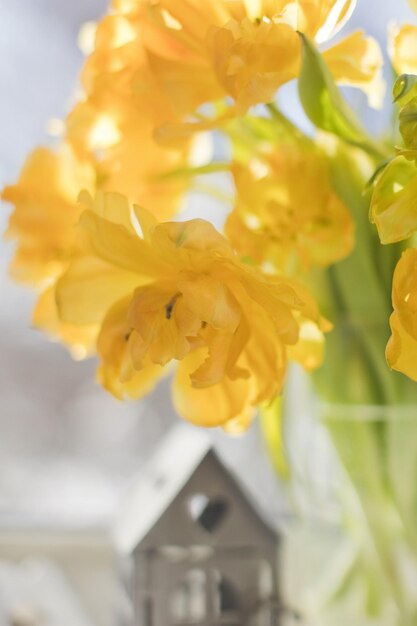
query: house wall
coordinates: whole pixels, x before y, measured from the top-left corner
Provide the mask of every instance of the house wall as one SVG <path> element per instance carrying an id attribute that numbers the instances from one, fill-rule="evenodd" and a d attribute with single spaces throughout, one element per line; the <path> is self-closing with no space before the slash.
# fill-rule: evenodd
<path id="1" fill-rule="evenodd" d="M 207 610 L 213 617 L 218 609 L 213 604 L 215 596 L 212 588 L 219 576 L 224 576 L 235 588 L 241 600 L 241 611 L 248 613 L 259 606 L 260 600 L 270 596 L 278 597 L 278 558 L 279 540 L 273 531 L 266 525 L 214 454 L 210 452 L 153 528 L 138 546 L 134 554 L 135 564 L 135 595 L 136 617 L 135 626 L 168 626 L 176 623 L 172 616 L 172 599 L 177 589 L 186 580 L 189 573 L 199 573 L 207 582 Z M 206 496 L 211 502 L 222 501 L 227 507 L 210 533 L 191 515 L 190 504 L 195 496 Z M 250 624 L 264 626 L 267 622 L 254 620 Z M 220 621 L 196 622 L 207 624 L 226 623 Z"/>
<path id="2" fill-rule="evenodd" d="M 263 600 L 274 598 L 274 573 L 264 551 L 255 549 L 213 549 L 211 554 L 205 558 L 196 558 L 190 553 L 180 560 L 171 560 L 161 552 L 155 551 L 138 552 L 136 556 L 135 601 L 135 615 L 134 626 L 171 626 L 189 623 L 189 619 L 180 620 L 175 610 L 176 601 L 184 588 L 184 584 L 190 581 L 190 573 L 203 594 L 204 612 L 200 619 L 196 616 L 190 623 L 215 625 L 224 623 L 227 618 L 232 626 L 240 626 L 245 616 L 248 626 L 270 626 L 270 622 L 259 619 L 259 612 Z M 221 608 L 219 584 L 225 581 L 238 601 L 233 612 L 231 605 L 226 613 Z"/>

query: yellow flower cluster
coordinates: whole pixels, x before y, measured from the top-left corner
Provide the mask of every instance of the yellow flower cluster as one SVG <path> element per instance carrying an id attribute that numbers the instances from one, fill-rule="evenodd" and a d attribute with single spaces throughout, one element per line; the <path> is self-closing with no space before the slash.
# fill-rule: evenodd
<path id="1" fill-rule="evenodd" d="M 322 43 L 341 28 L 353 9 L 354 2 L 349 0 L 213 0 L 204 3 L 200 0 L 114 1 L 112 13 L 98 27 L 96 49 L 87 64 L 83 76 L 85 89 L 91 98 L 102 102 L 107 99 L 109 85 L 136 102 L 157 125 L 181 121 L 194 114 L 198 120 L 198 110 L 201 105 L 231 98 L 235 109 L 242 113 L 255 104 L 271 101 L 278 87 L 298 75 L 301 58 L 301 45 L 297 30 Z M 358 32 L 327 51 L 330 66 L 336 78 L 353 85 L 362 86 L 380 78 L 381 55 L 375 41 Z"/>
<path id="2" fill-rule="evenodd" d="M 226 233 L 236 250 L 269 272 L 290 275 L 297 275 L 313 267 L 325 267 L 338 261 L 348 255 L 353 245 L 353 224 L 349 211 L 336 194 L 331 185 L 328 167 L 324 154 L 313 144 L 305 139 L 283 139 L 277 144 L 268 145 L 266 150 L 245 162 L 232 164 L 232 168 L 236 189 L 235 206 L 226 223 Z M 302 185 L 299 177 L 302 171 Z"/>
<path id="3" fill-rule="evenodd" d="M 77 255 L 58 282 L 57 299 L 60 316 L 66 322 L 83 326 L 99 325 L 98 350 L 101 361 L 99 377 L 104 386 L 117 396 L 140 397 L 163 375 L 171 361 L 178 361 L 179 365 L 173 388 L 174 402 L 179 413 L 190 421 L 206 426 L 223 425 L 235 430 L 247 425 L 258 403 L 272 400 L 281 388 L 287 359 L 287 348 L 299 342 L 299 326 L 305 321 L 317 327 L 317 342 L 323 341 L 319 330 L 323 325 L 314 302 L 302 287 L 284 278 L 269 278 L 239 263 L 231 246 L 208 222 L 201 220 L 159 223 L 153 215 L 135 205 L 132 210 L 124 195 L 99 193 L 95 200 L 85 194 L 82 199 L 86 206 L 78 226 Z M 309 343 L 300 358 L 315 358 Z M 139 237 L 138 225 L 143 235 Z"/>
<path id="4" fill-rule="evenodd" d="M 95 188 L 95 175 L 94 168 L 87 160 L 77 159 L 72 149 L 67 145 L 63 145 L 57 153 L 45 148 L 38 148 L 30 156 L 24 166 L 17 184 L 4 188 L 2 197 L 15 205 L 6 235 L 10 238 L 17 240 L 17 250 L 11 265 L 11 275 L 17 280 L 36 288 L 40 293 L 33 317 L 33 324 L 42 329 L 52 336 L 60 339 L 69 346 L 74 357 L 82 358 L 94 352 L 97 332 L 93 329 L 80 329 L 75 325 L 63 323 L 58 316 L 55 303 L 55 282 L 66 268 L 71 258 L 75 235 L 74 226 L 79 219 L 80 208 L 77 202 L 77 196 L 81 188 L 93 192 Z"/>
<path id="5" fill-rule="evenodd" d="M 400 129 L 404 145 L 398 149 L 397 154 L 376 178 L 371 204 L 371 217 L 377 228 L 382 243 L 409 242 L 411 237 L 417 233 L 417 126 L 415 121 L 417 112 L 417 92 L 415 88 L 417 69 L 417 26 L 408 24 L 401 27 L 393 26 L 390 31 L 390 51 L 394 68 L 398 74 L 402 74 L 395 85 L 394 94 L 400 108 Z M 409 248 L 403 253 L 394 273 L 392 294 L 394 311 L 390 320 L 392 335 L 388 344 L 386 354 L 388 362 L 392 368 L 405 374 L 413 380 L 417 380 L 417 330 L 416 326 L 417 314 L 417 249 Z M 417 5 L 413 0 L 410 4 L 417 11 Z"/>
<path id="6" fill-rule="evenodd" d="M 97 27 L 93 49 L 82 70 L 80 98 L 65 119 L 63 137 L 57 150 L 39 148 L 30 155 L 16 184 L 3 190 L 3 198 L 15 205 L 7 234 L 18 243 L 12 267 L 13 277 L 40 290 L 34 317 L 35 324 L 65 343 L 80 358 L 98 351 L 101 361 L 98 378 L 116 397 L 141 397 L 168 371 L 171 361 L 179 362 L 174 384 L 174 401 L 179 413 L 192 422 L 237 429 L 248 423 L 258 403 L 271 401 L 281 388 L 288 358 L 299 360 L 310 370 L 322 359 L 324 325 L 310 296 L 295 280 L 310 267 L 324 267 L 349 254 L 353 244 L 353 227 L 348 211 L 333 189 L 326 157 L 310 140 L 269 135 L 251 144 L 255 152 L 245 159 L 234 157 L 229 167 L 235 181 L 236 197 L 223 237 L 209 223 L 199 220 L 184 222 L 167 221 L 178 213 L 193 174 L 191 160 L 196 132 L 221 129 L 234 145 L 235 121 L 242 121 L 242 137 L 251 106 L 271 103 L 279 87 L 299 75 L 302 59 L 301 32 L 320 45 L 344 26 L 354 7 L 354 0 L 117 0 Z M 323 51 L 323 58 L 338 83 L 359 87 L 367 93 L 370 103 L 378 106 L 381 94 L 381 53 L 375 41 L 358 31 Z"/>

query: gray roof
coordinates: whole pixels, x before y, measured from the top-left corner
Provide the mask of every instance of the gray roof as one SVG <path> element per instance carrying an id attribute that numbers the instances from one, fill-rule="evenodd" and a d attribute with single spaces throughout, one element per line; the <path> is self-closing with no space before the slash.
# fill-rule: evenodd
<path id="1" fill-rule="evenodd" d="M 132 484 L 122 501 L 114 532 L 117 547 L 124 552 L 128 552 L 135 548 L 149 532 L 175 498 L 212 447 L 211 439 L 201 430 L 193 429 L 181 424 L 171 429 L 158 447 L 151 459 L 142 469 L 139 476 Z"/>
<path id="2" fill-rule="evenodd" d="M 121 503 L 114 529 L 114 538 L 118 549 L 123 553 L 129 553 L 139 546 L 158 521 L 165 513 L 206 457 L 210 454 L 214 454 L 214 446 L 211 436 L 201 429 L 193 428 L 185 424 L 181 424 L 172 428 L 164 438 L 149 462 L 141 469 L 140 474 L 132 483 Z M 259 507 L 253 505 L 230 472 L 215 454 L 219 462 L 228 476 L 232 478 L 242 496 L 263 523 L 271 530 L 271 526 L 259 512 Z"/>

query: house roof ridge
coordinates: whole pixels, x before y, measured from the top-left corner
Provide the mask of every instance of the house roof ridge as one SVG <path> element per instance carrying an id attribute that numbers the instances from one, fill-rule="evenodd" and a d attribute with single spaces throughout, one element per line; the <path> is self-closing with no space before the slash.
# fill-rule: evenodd
<path id="1" fill-rule="evenodd" d="M 210 452 L 214 452 L 214 446 L 210 437 L 202 431 L 185 424 L 180 424 L 171 428 L 148 460 L 132 480 L 123 497 L 113 527 L 112 532 L 117 548 L 123 552 L 130 552 L 146 535 L 175 498 L 187 482 L 192 474 Z"/>

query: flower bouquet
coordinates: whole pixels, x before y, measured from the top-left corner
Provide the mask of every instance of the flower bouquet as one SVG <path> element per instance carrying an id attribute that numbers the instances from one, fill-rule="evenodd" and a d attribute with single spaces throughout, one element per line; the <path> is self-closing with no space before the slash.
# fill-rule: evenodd
<path id="1" fill-rule="evenodd" d="M 63 342 L 77 359 L 97 355 L 99 383 L 117 398 L 139 400 L 163 378 L 172 375 L 172 400 L 179 415 L 197 426 L 223 428 L 230 433 L 243 432 L 258 413 L 269 451 L 280 475 L 291 483 L 297 461 L 285 436 L 292 418 L 290 363 L 297 363 L 307 372 L 314 395 L 306 394 L 307 408 L 330 436 L 350 486 L 349 506 L 344 503 L 341 524 L 359 538 L 359 549 L 335 594 L 334 603 L 352 595 L 365 624 L 417 624 L 417 488 L 417 250 L 412 246 L 417 227 L 417 24 L 390 27 L 389 48 L 395 79 L 392 123 L 382 138 L 372 137 L 340 91 L 339 84 L 364 92 L 371 107 L 379 109 L 384 100 L 383 57 L 377 41 L 358 31 L 333 39 L 348 23 L 355 6 L 355 0 L 112 0 L 108 14 L 93 28 L 84 29 L 81 40 L 87 55 L 75 104 L 61 124 L 57 146 L 37 148 L 27 159 L 17 183 L 3 189 L 2 198 L 14 205 L 6 235 L 17 242 L 11 276 L 39 292 L 32 322 L 51 338 Z M 309 123 L 307 132 L 290 113 L 284 84 L 297 82 L 299 100 Z M 221 232 L 198 214 L 204 195 L 226 215 Z M 357 615 L 345 623 L 360 623 Z"/>

